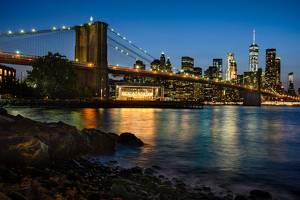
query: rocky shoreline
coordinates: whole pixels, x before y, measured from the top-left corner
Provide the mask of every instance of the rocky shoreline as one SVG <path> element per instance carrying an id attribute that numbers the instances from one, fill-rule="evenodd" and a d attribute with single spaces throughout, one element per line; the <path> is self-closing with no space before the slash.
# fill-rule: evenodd
<path id="1" fill-rule="evenodd" d="M 126 145 L 129 149 L 132 146 L 142 146 L 143 142 L 130 133 L 124 133 L 119 136 L 113 133 L 106 133 L 93 129 L 84 129 L 80 131 L 74 127 L 61 122 L 55 123 L 46 123 L 38 122 L 19 116 L 8 115 L 5 109 L 0 109 L 0 200 L 32 200 L 67 200 L 71 199 L 82 200 L 87 199 L 87 200 L 110 199 L 116 200 L 127 199 L 155 199 L 159 200 L 172 199 L 233 200 L 244 200 L 248 199 L 255 200 L 267 200 L 272 199 L 272 195 L 267 192 L 259 190 L 254 190 L 250 192 L 248 196 L 238 195 L 229 190 L 222 193 L 218 193 L 212 190 L 209 186 L 201 185 L 194 187 L 190 187 L 180 180 L 172 181 L 162 175 L 155 176 L 155 170 L 159 171 L 160 166 L 153 166 L 149 168 L 143 169 L 138 166 L 126 169 L 119 166 L 104 165 L 100 161 L 92 163 L 82 158 L 82 156 L 91 153 L 114 153 L 116 144 Z"/>

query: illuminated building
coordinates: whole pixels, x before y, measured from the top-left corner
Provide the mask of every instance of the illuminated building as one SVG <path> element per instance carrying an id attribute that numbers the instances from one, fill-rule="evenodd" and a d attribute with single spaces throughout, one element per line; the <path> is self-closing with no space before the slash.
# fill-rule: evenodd
<path id="1" fill-rule="evenodd" d="M 244 75 L 242 74 L 238 75 L 237 74 L 236 84 L 243 85 L 244 83 Z"/>
<path id="2" fill-rule="evenodd" d="M 253 43 L 249 48 L 249 72 L 254 72 L 258 70 L 258 49 L 259 49 L 257 45 L 256 43 L 255 45 L 255 30 L 254 28 L 253 37 Z"/>
<path id="3" fill-rule="evenodd" d="M 123 83 L 124 84 L 116 85 L 115 94 L 116 100 L 155 100 L 160 99 L 164 96 L 163 92 L 163 88 L 159 85 L 138 84 L 133 84 Z"/>
<path id="4" fill-rule="evenodd" d="M 165 68 L 166 72 L 172 72 L 172 67 L 171 63 L 169 59 L 169 56 L 165 65 Z"/>
<path id="5" fill-rule="evenodd" d="M 198 67 L 194 67 L 194 73 L 193 71 L 194 76 L 198 77 L 202 77 L 202 68 Z"/>
<path id="6" fill-rule="evenodd" d="M 182 57 L 181 68 L 183 70 L 188 72 L 192 72 L 194 68 L 194 59 L 189 57 Z"/>
<path id="7" fill-rule="evenodd" d="M 232 53 L 228 53 L 227 56 L 227 69 L 225 71 L 225 81 L 231 81 L 232 79 L 236 79 L 237 65 L 237 64 L 234 58 L 234 54 Z"/>
<path id="8" fill-rule="evenodd" d="M 300 97 L 300 88 L 298 88 L 298 94 L 297 92 L 298 95 L 296 96 Z"/>
<path id="9" fill-rule="evenodd" d="M 218 78 L 223 78 L 222 63 L 222 59 L 213 59 L 213 66 L 216 67 L 217 67 L 218 71 Z"/>
<path id="10" fill-rule="evenodd" d="M 156 59 L 150 64 L 150 70 L 155 71 L 160 71 L 160 60 Z"/>
<path id="11" fill-rule="evenodd" d="M 270 87 L 277 92 L 281 93 L 282 83 L 281 85 L 280 79 L 281 63 L 281 59 L 280 57 L 276 57 L 276 49 L 274 48 L 272 49 L 266 49 L 266 63 L 265 74 L 265 78 L 268 84 L 269 90 L 270 88 Z"/>
<path id="12" fill-rule="evenodd" d="M 16 74 L 16 69 L 2 65 L 0 65 L 0 82 L 2 82 L 5 78 L 6 77 L 8 76 L 12 76 L 12 79 L 14 82 Z"/>
<path id="13" fill-rule="evenodd" d="M 145 70 L 145 64 L 143 64 L 143 61 L 141 61 L 137 60 L 136 63 L 136 65 L 135 63 L 133 68 L 135 69 L 138 69 Z"/>
<path id="14" fill-rule="evenodd" d="M 288 84 L 289 82 L 288 86 L 288 90 L 287 94 L 291 96 L 296 96 L 296 95 L 293 82 L 293 72 L 290 72 L 288 76 Z"/>
<path id="15" fill-rule="evenodd" d="M 212 79 L 216 79 L 218 76 L 218 68 L 214 66 L 210 66 L 204 73 L 204 77 L 207 78 Z"/>

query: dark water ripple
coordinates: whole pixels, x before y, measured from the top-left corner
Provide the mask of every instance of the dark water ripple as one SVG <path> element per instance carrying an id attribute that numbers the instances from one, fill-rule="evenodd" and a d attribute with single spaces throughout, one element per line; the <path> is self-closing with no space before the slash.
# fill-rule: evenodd
<path id="1" fill-rule="evenodd" d="M 157 165 L 163 169 L 159 172 L 168 175 L 183 175 L 192 184 L 206 184 L 223 185 L 243 191 L 248 189 L 257 187 L 272 190 L 273 194 L 279 195 L 280 199 L 289 199 L 289 191 L 300 191 L 300 107 L 251 107 L 229 106 L 217 106 L 213 107 L 206 107 L 202 110 L 174 109 L 88 109 L 8 109 L 9 113 L 15 115 L 20 114 L 31 119 L 46 122 L 54 122 L 61 121 L 75 126 L 79 129 L 85 128 L 96 128 L 106 132 L 113 132 L 119 134 L 126 132 L 132 132 L 146 143 L 145 147 L 134 149 L 119 148 L 115 154 L 106 158 L 118 160 L 119 164 L 148 166 Z"/>

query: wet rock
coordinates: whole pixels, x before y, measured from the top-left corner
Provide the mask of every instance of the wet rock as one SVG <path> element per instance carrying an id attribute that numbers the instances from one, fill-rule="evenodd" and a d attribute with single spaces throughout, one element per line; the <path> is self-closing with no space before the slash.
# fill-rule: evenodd
<path id="1" fill-rule="evenodd" d="M 132 175 L 132 171 L 129 169 L 122 169 L 119 174 L 121 177 L 129 179 L 128 178 Z"/>
<path id="2" fill-rule="evenodd" d="M 39 140 L 33 137 L 16 136 L 9 138 L 11 137 L 0 138 L 0 163 L 1 163 L 8 167 L 17 166 L 36 166 L 43 165 L 48 162 L 49 158 L 48 154 L 49 148 L 48 146 Z"/>
<path id="3" fill-rule="evenodd" d="M 129 192 L 123 187 L 125 186 L 119 185 L 115 185 L 114 187 L 113 185 L 110 191 L 116 195 L 120 195 Z"/>
<path id="4" fill-rule="evenodd" d="M 137 166 L 130 169 L 131 170 L 133 174 L 137 174 L 142 175 L 143 173 L 143 169 Z"/>
<path id="5" fill-rule="evenodd" d="M 4 130 L 9 131 L 11 126 L 17 122 L 12 118 L 8 116 L 3 116 L 5 115 L 0 114 L 0 128 L 1 126 Z"/>
<path id="6" fill-rule="evenodd" d="M 151 183 L 146 184 L 146 187 L 154 191 L 157 189 L 158 185 L 158 184 L 154 182 L 149 182 Z"/>
<path id="7" fill-rule="evenodd" d="M 0 200 L 11 200 L 11 198 L 10 198 L 4 194 L 0 192 Z M 1 108 L 0 111 L 1 113 Z"/>
<path id="8" fill-rule="evenodd" d="M 250 191 L 250 195 L 254 197 L 254 200 L 272 200 L 272 197 L 270 193 L 268 192 L 263 191 L 259 190 L 252 190 L 254 191 Z"/>
<path id="9" fill-rule="evenodd" d="M 211 188 L 207 186 L 203 186 L 203 191 L 206 192 L 211 192 Z"/>
<path id="10" fill-rule="evenodd" d="M 116 184 L 117 185 L 124 185 L 122 186 L 130 185 L 130 181 L 125 179 L 112 179 L 111 182 Z"/>
<path id="11" fill-rule="evenodd" d="M 167 186 L 171 186 L 172 185 L 171 181 L 164 181 L 160 184 Z"/>
<path id="12" fill-rule="evenodd" d="M 141 177 L 143 178 L 139 179 L 138 183 L 145 185 L 151 182 L 151 180 L 150 179 L 146 177 Z"/>
<path id="13" fill-rule="evenodd" d="M 145 144 L 142 141 L 133 134 L 131 133 L 122 133 L 117 139 L 117 143 L 124 144 L 130 146 L 142 146 Z"/>
<path id="14" fill-rule="evenodd" d="M 157 192 L 163 194 L 170 195 L 174 195 L 174 191 L 166 186 L 161 185 L 157 187 Z"/>
<path id="15" fill-rule="evenodd" d="M 92 152 L 103 153 L 109 153 L 114 152 L 116 143 L 116 140 L 112 134 L 102 132 L 98 130 L 94 129 L 83 129 L 82 132 L 89 136 L 92 146 Z"/>
<path id="16" fill-rule="evenodd" d="M 18 192 L 12 191 L 9 192 L 8 191 L 5 195 L 9 197 L 14 200 L 27 200 L 27 198 L 23 196 L 23 195 Z"/>
<path id="17" fill-rule="evenodd" d="M 158 173 L 156 171 L 150 168 L 147 168 L 144 173 L 144 174 L 148 174 L 152 175 L 154 173 Z"/>
<path id="18" fill-rule="evenodd" d="M 237 196 L 233 199 L 236 200 L 247 200 L 246 196 L 242 195 L 238 195 L 240 194 L 236 195 Z"/>

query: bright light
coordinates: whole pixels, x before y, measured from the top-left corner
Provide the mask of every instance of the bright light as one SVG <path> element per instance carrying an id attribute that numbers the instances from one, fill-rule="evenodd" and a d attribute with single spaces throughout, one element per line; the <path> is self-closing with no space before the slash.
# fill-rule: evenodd
<path id="1" fill-rule="evenodd" d="M 17 51 L 15 52 L 18 54 L 21 52 Z"/>
<path id="2" fill-rule="evenodd" d="M 13 32 L 9 31 L 7 32 L 10 34 Z"/>
<path id="3" fill-rule="evenodd" d="M 24 30 L 21 30 L 21 33 L 24 33 Z"/>
<path id="4" fill-rule="evenodd" d="M 77 62 L 78 62 L 78 59 L 74 60 Z"/>
<path id="5" fill-rule="evenodd" d="M 120 51 L 123 52 L 123 50 Z"/>
<path id="6" fill-rule="evenodd" d="M 131 41 L 128 42 L 131 43 Z"/>
<path id="7" fill-rule="evenodd" d="M 53 30 L 56 30 L 56 27 L 53 27 Z"/>
<path id="8" fill-rule="evenodd" d="M 114 31 L 112 28 L 111 31 Z"/>
<path id="9" fill-rule="evenodd" d="M 67 29 L 70 30 L 70 27 Z"/>
<path id="10" fill-rule="evenodd" d="M 121 34 L 118 33 L 117 35 L 119 36 Z"/>
<path id="11" fill-rule="evenodd" d="M 35 29 L 32 29 L 32 32 L 35 32 Z"/>
<path id="12" fill-rule="evenodd" d="M 117 49 L 118 49 L 118 47 L 114 47 Z"/>
<path id="13" fill-rule="evenodd" d="M 146 53 L 146 51 L 143 52 Z"/>
<path id="14" fill-rule="evenodd" d="M 64 26 L 61 28 L 65 29 L 67 27 Z"/>
<path id="15" fill-rule="evenodd" d="M 123 37 L 124 40 L 127 38 Z"/>
<path id="16" fill-rule="evenodd" d="M 125 54 L 128 55 L 128 53 Z"/>

